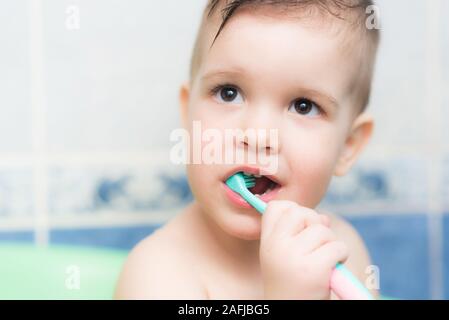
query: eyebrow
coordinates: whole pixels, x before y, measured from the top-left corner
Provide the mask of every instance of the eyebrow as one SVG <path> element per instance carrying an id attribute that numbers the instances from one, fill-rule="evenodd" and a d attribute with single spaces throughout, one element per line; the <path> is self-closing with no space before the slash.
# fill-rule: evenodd
<path id="1" fill-rule="evenodd" d="M 245 72 L 243 69 L 239 68 L 231 68 L 233 69 L 226 70 L 218 69 L 207 72 L 206 74 L 201 77 L 201 80 L 205 80 L 216 77 L 223 76 L 241 76 L 245 74 Z"/>
<path id="2" fill-rule="evenodd" d="M 309 98 L 313 100 L 317 97 L 323 100 L 328 104 L 335 108 L 339 107 L 338 101 L 331 95 L 321 91 L 313 89 L 300 86 L 295 89 L 295 91 L 306 93 L 301 97 L 305 98 Z M 217 77 L 226 76 L 241 76 L 245 74 L 245 71 L 241 68 L 233 68 L 228 70 L 220 69 L 212 70 L 203 75 L 201 78 L 202 81 Z"/>

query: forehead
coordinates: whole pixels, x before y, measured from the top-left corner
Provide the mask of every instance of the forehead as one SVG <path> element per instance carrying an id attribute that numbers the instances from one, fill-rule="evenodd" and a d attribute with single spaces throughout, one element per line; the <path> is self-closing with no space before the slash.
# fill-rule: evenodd
<path id="1" fill-rule="evenodd" d="M 304 83 L 317 89 L 324 88 L 333 90 L 335 96 L 342 96 L 350 86 L 354 70 L 354 58 L 347 55 L 348 51 L 344 49 L 349 36 L 349 29 L 344 22 L 335 19 L 316 16 L 312 19 L 300 19 L 277 14 L 270 14 L 266 11 L 256 12 L 247 9 L 237 12 L 230 20 L 214 43 L 212 43 L 221 21 L 219 17 L 214 17 L 205 35 L 201 66 L 199 70 L 200 76 L 213 70 L 236 69 L 259 81 L 268 77 L 277 82 L 281 80 L 285 83 L 294 82 L 299 85 Z"/>

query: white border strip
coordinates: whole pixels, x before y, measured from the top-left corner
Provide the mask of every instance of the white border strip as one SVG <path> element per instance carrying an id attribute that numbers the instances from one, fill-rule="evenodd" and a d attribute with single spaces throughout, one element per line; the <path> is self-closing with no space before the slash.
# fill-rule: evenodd
<path id="1" fill-rule="evenodd" d="M 48 244 L 48 221 L 47 184 L 46 141 L 46 106 L 45 87 L 44 46 L 42 0 L 33 0 L 29 2 L 29 36 L 30 90 L 32 117 L 32 126 L 33 170 L 33 184 L 35 231 L 35 240 L 37 245 L 44 246 Z"/>
<path id="2" fill-rule="evenodd" d="M 48 165 L 73 166 L 106 165 L 147 165 L 157 163 L 166 163 L 169 159 L 169 155 L 170 149 L 163 149 L 154 151 L 129 151 L 119 152 L 121 151 L 98 152 L 87 150 L 84 152 L 49 152 L 45 154 Z M 372 145 L 367 147 L 367 155 L 374 155 L 373 156 L 381 154 L 383 158 L 388 156 L 395 157 L 403 157 L 412 155 L 421 156 L 426 154 L 431 155 L 434 151 L 437 148 L 449 154 L 449 144 L 442 144 L 438 145 L 434 144 L 397 146 L 393 145 Z M 0 153 L 0 168 L 5 167 L 20 167 L 33 165 L 33 161 L 34 153 Z M 45 118 L 40 120 L 43 125 L 45 121 Z M 33 138 L 37 141 L 37 135 Z"/>
<path id="3" fill-rule="evenodd" d="M 99 228 L 132 227 L 156 225 L 161 225 L 167 223 L 167 221 L 175 217 L 180 212 L 176 211 L 169 212 L 165 211 L 141 212 L 137 213 L 115 212 L 104 211 L 93 214 L 67 213 L 51 216 L 48 225 L 48 230 L 55 229 L 86 229 Z M 9 232 L 32 231 L 35 226 L 28 217 L 9 219 L 1 222 L 0 227 L 0 233 Z"/>

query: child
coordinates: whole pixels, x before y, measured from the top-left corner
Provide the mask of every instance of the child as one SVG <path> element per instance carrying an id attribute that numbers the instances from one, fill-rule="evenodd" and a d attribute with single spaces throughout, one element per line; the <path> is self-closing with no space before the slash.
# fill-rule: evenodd
<path id="1" fill-rule="evenodd" d="M 368 102 L 380 31 L 367 28 L 367 7 L 372 4 L 370 0 L 270 0 L 208 0 L 192 58 L 190 80 L 180 90 L 180 109 L 184 127 L 192 133 L 194 121 L 200 122 L 203 128 L 212 128 L 222 132 L 229 128 L 277 130 L 277 140 L 260 140 L 248 135 L 232 143 L 232 147 L 252 155 L 263 153 L 270 159 L 276 159 L 276 170 L 270 172 L 260 164 L 187 164 L 187 173 L 194 200 L 189 207 L 135 247 L 127 259 L 116 289 L 116 299 L 336 299 L 329 287 L 332 272 L 337 262 L 342 262 L 365 284 L 370 260 L 364 244 L 354 229 L 342 219 L 331 214 L 318 213 L 315 209 L 325 194 L 332 176 L 343 176 L 349 171 L 372 134 L 374 120 L 364 112 Z M 266 211 L 262 216 L 226 187 L 225 181 L 237 171 L 256 175 L 256 186 L 250 190 L 269 203 Z"/>

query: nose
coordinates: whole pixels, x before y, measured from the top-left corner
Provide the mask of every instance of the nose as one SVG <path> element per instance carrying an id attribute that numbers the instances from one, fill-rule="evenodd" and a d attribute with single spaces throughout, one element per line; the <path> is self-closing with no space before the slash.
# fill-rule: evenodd
<path id="1" fill-rule="evenodd" d="M 243 147 L 254 152 L 265 152 L 269 155 L 277 154 L 280 148 L 279 117 L 276 113 L 270 110 L 273 106 L 257 106 L 259 107 L 249 108 L 248 109 L 244 116 L 245 117 L 243 126 L 244 134 L 240 142 Z"/>

